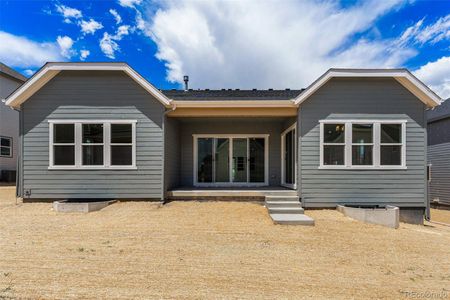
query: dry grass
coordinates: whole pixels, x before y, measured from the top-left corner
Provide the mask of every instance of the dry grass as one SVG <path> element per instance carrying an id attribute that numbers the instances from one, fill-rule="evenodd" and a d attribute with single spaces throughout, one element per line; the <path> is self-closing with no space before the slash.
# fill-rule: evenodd
<path id="1" fill-rule="evenodd" d="M 308 211 L 308 215 L 316 219 L 316 227 L 276 226 L 272 224 L 264 207 L 254 203 L 199 202 L 174 202 L 163 207 L 145 202 L 117 203 L 101 211 L 88 214 L 58 214 L 51 210 L 51 204 L 24 204 L 14 205 L 13 188 L 0 188 L 0 297 L 59 298 L 304 298 L 392 298 L 396 299 L 404 297 L 403 291 L 419 292 L 424 291 L 439 292 L 445 289 L 450 290 L 450 228 L 438 225 L 422 226 L 404 224 L 397 230 L 360 223 L 344 217 L 332 210 Z"/>

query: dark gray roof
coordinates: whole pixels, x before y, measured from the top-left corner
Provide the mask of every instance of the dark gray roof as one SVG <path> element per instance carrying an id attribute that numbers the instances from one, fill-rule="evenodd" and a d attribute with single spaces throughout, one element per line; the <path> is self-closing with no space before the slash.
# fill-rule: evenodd
<path id="1" fill-rule="evenodd" d="M 0 62 L 0 73 L 6 74 L 7 75 L 17 80 L 24 82 L 28 79 L 24 76 L 13 69 Z"/>
<path id="2" fill-rule="evenodd" d="M 442 102 L 442 104 L 438 106 L 431 110 L 431 109 L 427 111 L 427 116 L 428 122 L 431 122 L 446 118 L 450 118 L 450 98 Z"/>
<path id="3" fill-rule="evenodd" d="M 190 101 L 206 101 L 229 100 L 290 100 L 298 96 L 304 89 L 298 90 L 292 90 L 288 89 L 282 90 L 255 90 L 257 89 L 249 90 L 228 89 L 216 90 L 193 90 L 191 89 L 187 91 L 181 90 L 161 90 L 165 96 L 171 99 L 179 101 L 181 100 Z"/>

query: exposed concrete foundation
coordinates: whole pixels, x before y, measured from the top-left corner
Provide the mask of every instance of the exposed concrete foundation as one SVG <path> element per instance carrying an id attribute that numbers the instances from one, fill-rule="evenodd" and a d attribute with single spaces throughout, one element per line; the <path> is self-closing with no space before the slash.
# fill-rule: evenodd
<path id="1" fill-rule="evenodd" d="M 380 225 L 392 228 L 399 228 L 399 215 L 400 211 L 398 207 L 392 206 L 387 206 L 384 208 L 366 208 L 350 207 L 339 205 L 337 207 L 338 211 L 349 217 L 363 222 L 368 223 Z"/>
<path id="2" fill-rule="evenodd" d="M 53 209 L 58 212 L 77 212 L 86 213 L 100 210 L 104 208 L 115 201 L 106 201 L 84 202 L 70 202 L 66 200 L 62 200 L 64 201 L 54 201 L 53 204 Z"/>
<path id="3" fill-rule="evenodd" d="M 400 211 L 400 221 L 406 223 L 422 225 L 424 224 L 424 208 L 401 208 Z"/>

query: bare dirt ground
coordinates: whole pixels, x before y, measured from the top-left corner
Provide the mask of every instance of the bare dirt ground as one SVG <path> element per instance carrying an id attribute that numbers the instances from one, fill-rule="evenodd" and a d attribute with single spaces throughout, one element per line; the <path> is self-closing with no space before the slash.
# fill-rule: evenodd
<path id="1" fill-rule="evenodd" d="M 450 227 L 450 210 L 438 209 L 431 209 L 431 221 L 435 221 L 445 223 L 449 225 Z"/>
<path id="2" fill-rule="evenodd" d="M 273 225 L 264 207 L 256 203 L 216 202 L 173 202 L 162 207 L 148 202 L 124 202 L 114 204 L 101 211 L 87 214 L 59 214 L 53 211 L 49 203 L 15 205 L 14 187 L 0 187 L 0 298 L 64 299 L 73 298 L 131 299 L 166 298 L 202 299 L 207 298 L 252 298 L 283 299 L 305 298 L 322 299 L 367 299 L 372 298 L 399 299 L 432 293 L 450 298 L 450 228 L 438 225 L 421 226 L 404 224 L 397 230 L 361 223 L 347 218 L 332 210 L 307 211 L 316 221 L 316 227 L 302 227 Z"/>

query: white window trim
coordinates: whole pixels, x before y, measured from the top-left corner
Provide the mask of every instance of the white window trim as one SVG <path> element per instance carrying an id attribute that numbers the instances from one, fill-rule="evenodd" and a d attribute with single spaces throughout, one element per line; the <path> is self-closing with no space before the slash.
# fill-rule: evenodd
<path id="1" fill-rule="evenodd" d="M 102 170 L 106 169 L 119 170 L 133 170 L 137 169 L 136 164 L 136 126 L 137 120 L 73 120 L 66 119 L 68 120 L 48 120 L 49 126 L 49 170 Z M 126 166 L 112 166 L 110 162 L 110 149 L 111 145 L 117 145 L 115 144 L 111 144 L 110 137 L 111 124 L 132 124 L 132 165 Z M 103 132 L 104 136 L 103 142 L 104 158 L 104 165 L 82 165 L 82 124 L 103 124 L 104 128 Z M 66 166 L 60 165 L 54 165 L 54 145 L 75 145 L 75 165 L 70 165 Z M 74 134 L 75 143 L 55 144 L 53 142 L 53 124 L 74 124 L 75 136 Z M 92 146 L 97 144 L 88 144 Z"/>
<path id="2" fill-rule="evenodd" d="M 0 136 L 0 140 L 3 139 L 9 140 L 10 144 L 10 146 L 1 146 L 1 144 L 0 143 L 0 148 L 8 148 L 10 154 L 8 155 L 2 155 L 0 151 L 0 157 L 7 158 L 12 158 L 13 156 L 13 139 L 12 137 L 4 136 Z"/>
<path id="3" fill-rule="evenodd" d="M 298 137 L 297 136 L 297 123 L 294 123 L 294 124 L 281 133 L 281 185 L 287 187 L 287 188 L 296 189 L 297 187 L 297 172 L 298 164 L 297 141 Z M 294 184 L 290 184 L 286 183 L 285 168 L 286 168 L 285 163 L 285 142 L 286 134 L 293 130 L 294 132 L 295 137 L 294 144 L 294 169 L 295 167 L 294 174 Z"/>
<path id="4" fill-rule="evenodd" d="M 234 186 L 232 187 L 241 186 L 249 187 L 268 186 L 269 184 L 269 134 L 193 134 L 193 182 L 195 187 L 225 187 Z M 238 138 L 265 138 L 265 170 L 264 175 L 265 177 L 264 182 L 259 183 L 243 182 L 232 182 L 232 169 L 230 165 L 229 171 L 230 173 L 229 178 L 229 182 L 218 182 L 206 183 L 198 182 L 198 153 L 197 148 L 198 144 L 197 142 L 198 138 L 231 138 L 229 139 Z M 232 161 L 232 141 L 231 141 L 229 150 L 230 162 Z M 249 169 L 247 166 L 247 181 L 249 177 Z M 247 157 L 249 157 L 249 149 L 247 146 Z"/>
<path id="5" fill-rule="evenodd" d="M 407 120 L 394 120 L 372 119 L 329 119 L 325 120 L 319 120 L 320 126 L 320 162 L 319 169 L 335 169 L 368 170 L 380 169 L 385 170 L 390 170 L 407 169 L 406 162 L 406 128 Z M 402 128 L 402 143 L 397 145 L 402 145 L 401 161 L 401 165 L 380 165 L 380 128 L 381 124 L 401 124 Z M 324 134 L 324 124 L 345 124 L 345 136 L 344 165 L 323 165 L 323 147 L 325 143 L 323 142 Z M 374 124 L 373 135 L 373 165 L 352 165 L 352 124 Z"/>

